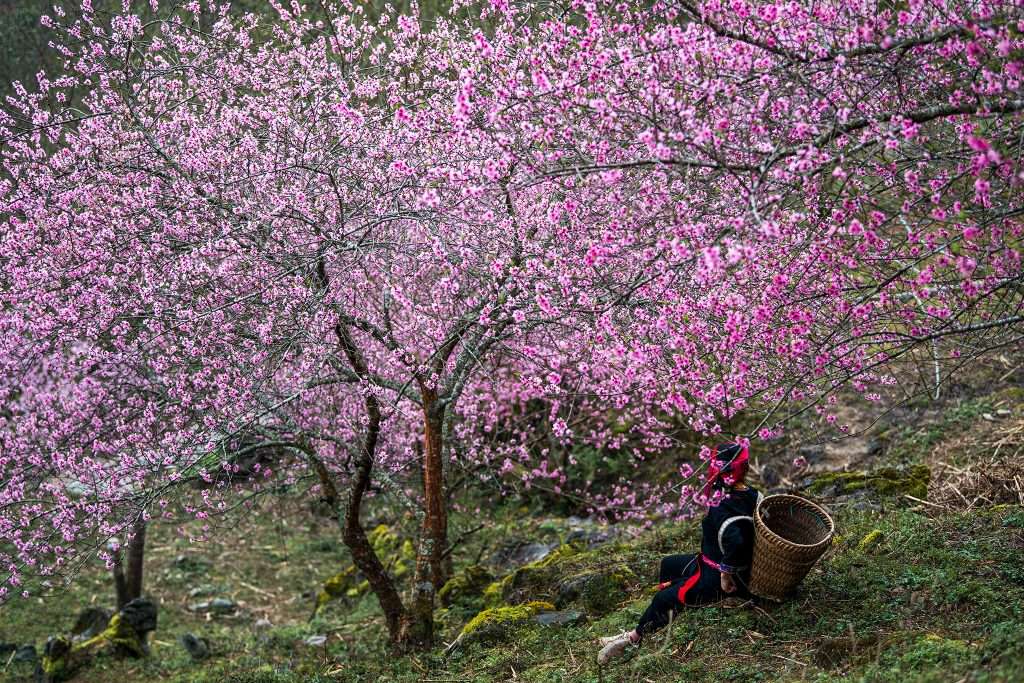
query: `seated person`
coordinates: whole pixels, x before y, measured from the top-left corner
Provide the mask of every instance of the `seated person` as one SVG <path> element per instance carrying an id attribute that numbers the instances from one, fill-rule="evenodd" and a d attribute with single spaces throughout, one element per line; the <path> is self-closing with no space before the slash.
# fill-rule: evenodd
<path id="1" fill-rule="evenodd" d="M 753 514 L 760 496 L 758 492 L 744 483 L 749 461 L 748 447 L 733 443 L 718 446 L 710 462 L 704 492 L 709 499 L 716 498 L 720 501 L 709 509 L 702 521 L 701 553 L 669 555 L 660 560 L 659 589 L 634 630 L 601 639 L 603 647 L 598 656 L 599 665 L 604 665 L 623 654 L 628 646 L 639 644 L 643 637 L 667 625 L 671 615 L 678 614 L 686 605 L 697 606 L 715 603 L 727 597 L 750 598 L 748 587 L 754 539 Z"/>

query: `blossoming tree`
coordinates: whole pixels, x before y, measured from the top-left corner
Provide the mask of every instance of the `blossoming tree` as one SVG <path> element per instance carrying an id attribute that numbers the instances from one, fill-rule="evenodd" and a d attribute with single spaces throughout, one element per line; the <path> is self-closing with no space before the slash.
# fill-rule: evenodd
<path id="1" fill-rule="evenodd" d="M 1010 2 L 917 3 L 878 11 L 875 3 L 574 3 L 563 9 L 498 1 L 458 6 L 434 22 L 385 12 L 375 24 L 344 2 L 317 16 L 298 5 L 280 6 L 273 26 L 214 7 L 215 21 L 200 21 L 199 5 L 103 18 L 89 10 L 60 29 L 68 71 L 11 100 L 0 128 L 4 140 L 0 244 L 1 532 L 12 541 L 0 551 L 10 588 L 29 570 L 51 574 L 86 556 L 89 546 L 167 508 L 185 480 L 208 481 L 187 507 L 200 520 L 225 509 L 239 493 L 228 481 L 241 451 L 276 449 L 277 457 L 257 467 L 265 484 L 312 477 L 339 512 L 345 542 L 380 600 L 394 641 L 430 642 L 434 591 L 443 581 L 449 552 L 445 468 L 471 463 L 503 476 L 562 481 L 553 449 L 507 427 L 531 406 L 543 407 L 556 445 L 582 441 L 662 457 L 679 422 L 703 436 L 731 430 L 738 415 L 756 415 L 759 425 L 739 438 L 770 438 L 796 413 L 828 407 L 847 385 L 874 399 L 903 360 L 926 359 L 937 392 L 949 367 L 1021 339 L 1021 10 Z M 373 481 L 420 516 L 422 528 L 411 603 L 402 598 L 361 529 L 360 507 Z M 609 509 L 649 509 L 656 489 L 614 492 L 604 503 Z M 691 510 L 693 489 L 684 486 L 663 512 Z M 53 110 L 70 88 L 86 93 L 76 106 Z M 421 472 L 422 490 L 410 488 L 409 468 Z"/>
<path id="2" fill-rule="evenodd" d="M 679 3 L 646 6 L 577 4 L 578 16 L 537 21 L 534 9 L 494 3 L 494 32 L 477 34 L 458 62 L 462 81 L 470 83 L 483 124 L 558 202 L 551 209 L 569 240 L 603 208 L 604 239 L 586 247 L 585 263 L 604 277 L 590 316 L 570 316 L 562 321 L 593 344 L 584 361 L 571 333 L 542 348 L 529 344 L 519 354 L 559 369 L 560 388 L 520 383 L 518 393 L 481 415 L 484 433 L 467 423 L 465 432 L 501 462 L 531 464 L 523 476 L 560 479 L 534 435 L 487 438 L 539 396 L 556 439 L 663 451 L 680 414 L 699 435 L 725 431 L 738 438 L 772 438 L 795 416 L 814 409 L 832 424 L 839 391 L 850 387 L 874 402 L 912 374 L 936 396 L 952 373 L 987 352 L 1021 344 L 1021 76 L 1021 10 L 1014 3 L 911 4 L 879 10 L 875 3 Z M 649 513 L 652 501 L 625 486 L 608 508 Z M 666 502 L 664 511 L 682 512 L 694 489 L 673 484 L 683 497 Z M 735 426 L 738 416 L 756 417 L 752 430 Z M 663 499 L 664 487 L 648 493 Z"/>

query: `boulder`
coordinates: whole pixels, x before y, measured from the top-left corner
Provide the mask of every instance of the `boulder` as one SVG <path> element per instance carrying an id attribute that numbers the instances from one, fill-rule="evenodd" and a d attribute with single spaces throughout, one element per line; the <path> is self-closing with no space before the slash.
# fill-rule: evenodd
<path id="1" fill-rule="evenodd" d="M 187 610 L 202 614 L 227 615 L 235 614 L 238 609 L 238 604 L 228 598 L 218 597 L 211 600 L 190 604 Z"/>
<path id="2" fill-rule="evenodd" d="M 113 615 L 110 610 L 100 607 L 90 607 L 85 609 L 80 613 L 71 629 L 72 641 L 77 642 L 91 639 L 103 631 L 108 625 Z"/>
<path id="3" fill-rule="evenodd" d="M 538 613 L 555 611 L 555 607 L 552 603 L 540 601 L 532 601 L 520 605 L 491 608 L 480 612 L 464 626 L 457 640 L 461 642 L 472 641 L 478 642 L 483 641 L 496 642 L 506 640 L 513 634 L 516 629 L 531 621 Z"/>
<path id="4" fill-rule="evenodd" d="M 574 556 L 580 551 L 574 546 L 567 543 L 545 553 L 541 559 L 520 567 L 500 580 L 488 585 L 483 594 L 484 604 L 489 607 L 497 607 L 506 603 L 517 604 L 536 598 L 538 587 L 551 585 L 553 577 L 561 572 L 560 564 L 565 560 Z"/>
<path id="5" fill-rule="evenodd" d="M 128 603 L 121 611 L 111 616 L 105 628 L 88 639 L 76 640 L 63 636 L 50 637 L 47 641 L 40 663 L 39 679 L 45 683 L 54 683 L 68 679 L 100 652 L 108 649 L 116 654 L 137 657 L 143 657 L 149 655 L 148 636 L 157 627 L 157 606 L 147 598 L 138 598 Z"/>
<path id="6" fill-rule="evenodd" d="M 874 529 L 864 536 L 858 544 L 858 550 L 862 552 L 869 553 L 876 549 L 885 539 L 884 533 L 878 529 Z"/>
<path id="7" fill-rule="evenodd" d="M 495 580 L 490 571 L 479 565 L 472 565 L 453 575 L 438 592 L 438 598 L 442 606 L 447 607 L 454 605 L 461 606 L 479 606 L 480 599 L 487 586 Z"/>
<path id="8" fill-rule="evenodd" d="M 150 599 L 142 597 L 132 600 L 123 607 L 120 613 L 121 619 L 138 636 L 142 643 L 146 643 L 148 634 L 157 629 L 157 606 Z"/>
<path id="9" fill-rule="evenodd" d="M 824 458 L 826 454 L 826 450 L 823 444 L 811 444 L 798 447 L 795 452 L 796 456 L 805 459 L 809 465 L 815 465 L 821 462 Z"/>
<path id="10" fill-rule="evenodd" d="M 206 639 L 191 633 L 184 633 L 178 640 L 194 661 L 202 660 L 208 657 L 210 653 L 209 643 Z"/>
<path id="11" fill-rule="evenodd" d="M 930 478 L 930 469 L 922 464 L 907 468 L 885 468 L 869 471 L 831 472 L 821 474 L 814 478 L 809 487 L 809 491 L 817 495 L 834 497 L 855 496 L 890 497 L 901 498 L 907 495 L 926 500 Z"/>
<path id="12" fill-rule="evenodd" d="M 490 558 L 490 563 L 500 569 L 507 570 L 544 560 L 548 555 L 559 547 L 558 543 L 527 542 L 519 540 L 505 542 Z"/>
<path id="13" fill-rule="evenodd" d="M 13 658 L 13 662 L 20 663 L 34 663 L 37 661 L 38 657 L 37 651 L 34 645 L 24 645 L 17 648 Z"/>
<path id="14" fill-rule="evenodd" d="M 368 534 L 368 538 L 376 554 L 393 578 L 400 579 L 410 574 L 415 565 L 415 550 L 411 540 L 400 538 L 388 525 L 380 524 Z M 342 598 L 356 598 L 367 593 L 370 588 L 369 583 L 365 580 L 354 566 L 348 566 L 327 580 L 316 595 L 314 610 L 314 615 L 330 602 Z"/>
<path id="15" fill-rule="evenodd" d="M 539 612 L 532 619 L 537 623 L 544 626 L 555 626 L 574 625 L 582 623 L 586 621 L 586 615 L 582 612 L 575 610 L 561 610 L 563 611 L 545 612 Z"/>
<path id="16" fill-rule="evenodd" d="M 775 489 L 779 484 L 781 480 L 781 476 L 778 469 L 773 465 L 769 463 L 766 463 L 762 465 L 760 473 L 760 479 L 764 488 L 770 490 Z"/>
<path id="17" fill-rule="evenodd" d="M 193 598 L 207 597 L 215 595 L 222 592 L 220 588 L 212 584 L 202 584 L 189 590 L 188 597 Z"/>
<path id="18" fill-rule="evenodd" d="M 561 607 L 571 604 L 582 606 L 589 614 L 602 615 L 614 611 L 628 596 L 629 583 L 636 578 L 630 570 L 623 568 L 613 570 L 595 570 L 567 577 L 559 582 L 556 587 L 556 603 Z"/>
<path id="19" fill-rule="evenodd" d="M 619 537 L 620 533 L 618 528 L 614 526 L 600 523 L 592 519 L 571 516 L 565 520 L 569 528 L 569 532 L 565 538 L 565 542 L 580 548 L 590 550 L 615 540 Z"/>
<path id="20" fill-rule="evenodd" d="M 637 582 L 635 574 L 626 566 L 608 567 L 601 559 L 602 549 L 583 553 L 574 545 L 564 544 L 541 560 L 522 567 L 488 586 L 483 592 L 484 604 L 489 607 L 523 603 L 532 600 L 550 600 L 562 608 L 572 605 L 582 608 L 589 614 L 602 615 L 612 611 L 627 598 L 630 585 Z"/>
<path id="21" fill-rule="evenodd" d="M 353 566 L 349 566 L 326 580 L 318 593 L 315 593 L 316 600 L 314 609 L 314 613 L 318 612 L 327 604 L 332 601 L 346 597 L 350 589 L 354 588 L 358 574 L 357 569 Z M 310 598 L 315 594 L 310 594 Z"/>
<path id="22" fill-rule="evenodd" d="M 616 540 L 618 535 L 613 528 L 572 528 L 566 538 L 567 543 L 588 549 L 592 549 Z"/>
<path id="23" fill-rule="evenodd" d="M 37 675 L 37 680 L 41 683 L 58 683 L 71 677 L 86 657 L 76 656 L 72 651 L 72 645 L 70 640 L 62 636 L 51 636 L 46 642 Z"/>

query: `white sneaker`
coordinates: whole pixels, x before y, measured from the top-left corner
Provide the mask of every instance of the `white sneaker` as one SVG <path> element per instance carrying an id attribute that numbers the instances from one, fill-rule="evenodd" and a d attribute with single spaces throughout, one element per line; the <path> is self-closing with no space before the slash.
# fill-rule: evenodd
<path id="1" fill-rule="evenodd" d="M 599 666 L 604 666 L 624 653 L 628 647 L 636 647 L 629 637 L 628 632 L 615 637 L 606 644 L 599 653 L 597 660 Z"/>
<path id="2" fill-rule="evenodd" d="M 599 641 L 602 647 L 607 645 L 625 636 L 628 636 L 632 631 L 624 631 L 620 633 L 615 635 L 613 635 L 599 638 Z"/>

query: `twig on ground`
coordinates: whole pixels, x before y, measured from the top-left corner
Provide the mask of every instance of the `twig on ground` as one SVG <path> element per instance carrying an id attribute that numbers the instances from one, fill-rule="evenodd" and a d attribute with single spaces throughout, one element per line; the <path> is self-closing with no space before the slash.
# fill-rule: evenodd
<path id="1" fill-rule="evenodd" d="M 278 597 L 274 594 L 244 581 L 237 582 L 242 586 L 259 594 L 272 598 Z"/>
<path id="2" fill-rule="evenodd" d="M 1010 370 L 1002 375 L 997 381 L 997 383 L 1002 383 L 1021 368 L 1022 366 L 1019 365 L 1014 367 Z"/>
<path id="3" fill-rule="evenodd" d="M 904 494 L 904 497 L 913 501 L 934 507 L 941 509 L 946 509 L 946 507 L 929 501 L 918 498 L 909 494 Z"/>
<path id="4" fill-rule="evenodd" d="M 772 653 L 771 656 L 785 660 L 799 665 L 803 667 L 807 667 L 807 664 L 791 658 L 781 655 Z"/>

